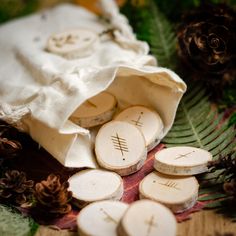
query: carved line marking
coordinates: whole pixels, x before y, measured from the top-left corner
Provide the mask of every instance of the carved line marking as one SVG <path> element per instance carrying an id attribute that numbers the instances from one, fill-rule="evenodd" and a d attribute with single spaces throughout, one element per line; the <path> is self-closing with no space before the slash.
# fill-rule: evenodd
<path id="1" fill-rule="evenodd" d="M 184 154 L 178 154 L 180 155 L 176 157 L 175 160 L 178 159 L 185 157 L 186 157 L 190 154 L 196 152 L 194 151 Z"/>
<path id="2" fill-rule="evenodd" d="M 116 133 L 116 136 L 111 136 L 111 139 L 113 143 L 115 149 L 120 151 L 122 155 L 123 156 L 124 156 L 124 152 L 129 152 L 126 140 L 123 138 L 119 137 L 118 133 Z"/>
<path id="3" fill-rule="evenodd" d="M 78 36 L 69 34 L 70 35 L 58 37 L 53 37 L 52 40 L 56 43 L 54 44 L 58 47 L 62 47 L 65 44 L 75 44 L 77 39 L 78 39 Z"/>
<path id="4" fill-rule="evenodd" d="M 157 225 L 154 221 L 154 215 L 152 215 L 150 219 L 151 220 L 146 220 L 145 223 L 149 225 L 148 226 L 147 236 L 149 236 L 151 232 L 152 227 L 157 227 Z"/>
<path id="5" fill-rule="evenodd" d="M 173 188 L 177 190 L 180 190 L 180 188 L 178 188 L 178 184 L 176 182 L 172 181 L 168 181 L 165 183 L 158 183 L 161 185 L 166 186 L 170 188 Z"/>
<path id="6" fill-rule="evenodd" d="M 89 100 L 88 99 L 85 103 L 86 106 L 91 107 L 97 108 L 97 105 L 96 105 L 92 102 Z"/>
<path id="7" fill-rule="evenodd" d="M 135 125 L 139 127 L 142 127 L 143 125 L 143 123 L 139 120 L 141 120 L 141 116 L 140 114 L 137 120 L 131 120 L 134 124 Z M 142 112 L 141 114 L 143 114 Z"/>
<path id="8" fill-rule="evenodd" d="M 100 208 L 100 210 L 106 217 L 103 219 L 107 222 L 112 222 L 116 224 L 118 224 L 118 222 L 111 216 L 102 208 Z"/>

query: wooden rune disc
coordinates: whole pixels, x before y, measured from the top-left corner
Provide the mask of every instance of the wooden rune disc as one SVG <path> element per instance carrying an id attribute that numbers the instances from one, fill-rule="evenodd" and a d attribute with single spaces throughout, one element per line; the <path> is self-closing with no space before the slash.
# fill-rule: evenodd
<path id="1" fill-rule="evenodd" d="M 96 137 L 95 144 L 95 151 L 98 163 L 102 167 L 106 169 L 114 171 L 121 175 L 121 176 L 128 175 L 137 171 L 142 167 L 145 161 L 147 156 L 147 152 L 144 138 L 141 132 L 135 126 L 130 124 L 126 122 L 116 121 L 112 121 L 102 126 L 98 133 Z"/>
<path id="2" fill-rule="evenodd" d="M 147 198 L 159 202 L 163 204 L 169 208 L 175 213 L 182 212 L 194 206 L 197 200 L 198 196 L 198 191 L 199 185 L 197 179 L 194 177 L 185 177 L 165 175 L 155 171 L 145 177 L 140 183 L 139 188 L 140 198 Z"/>
<path id="3" fill-rule="evenodd" d="M 211 153 L 205 150 L 199 148 L 183 146 L 178 146 L 180 147 L 173 147 L 164 149 L 160 151 L 155 154 L 154 167 L 157 171 L 167 174 L 172 175 L 193 175 L 202 173 L 208 171 L 207 164 L 208 162 L 212 160 L 212 156 Z"/>
<path id="4" fill-rule="evenodd" d="M 117 236 L 116 229 L 118 224 L 124 213 L 127 209 L 128 208 L 128 204 L 117 201 L 112 201 L 106 200 L 108 201 L 101 201 L 92 203 L 88 205 L 84 208 L 82 209 L 77 218 L 77 220 L 79 235 L 84 236 L 89 236 L 93 235 L 100 236 Z"/>
<path id="5" fill-rule="evenodd" d="M 99 125 L 103 124 L 111 120 L 113 116 L 116 109 L 117 101 L 115 97 L 111 94 L 107 92 L 103 92 L 89 99 L 80 106 L 79 107 L 72 115 L 70 119 L 75 123 L 82 127 L 86 128 L 90 128 Z"/>
<path id="6" fill-rule="evenodd" d="M 48 40 L 47 42 L 47 46 L 46 47 L 48 51 L 59 55 L 64 57 L 68 59 L 74 59 L 91 55 L 94 51 L 99 41 L 99 39 L 98 35 L 91 31 L 87 29 L 83 28 L 79 28 L 77 29 L 69 30 L 51 35 Z"/>
<path id="7" fill-rule="evenodd" d="M 177 226 L 175 217 L 171 211 L 163 205 L 159 203 L 149 200 L 140 200 L 131 204 L 125 213 L 118 226 L 117 231 L 119 236 L 176 236 L 176 230 Z"/>
<path id="8" fill-rule="evenodd" d="M 116 173 L 99 169 L 92 170 L 84 170 L 77 173 L 69 178 L 69 190 L 73 192 L 74 204 L 79 207 L 83 207 L 88 204 L 95 201 L 104 200 L 121 200 L 123 193 L 123 182 L 120 176 Z"/>
<path id="9" fill-rule="evenodd" d="M 130 123 L 136 126 L 143 134 L 145 138 L 147 149 L 149 151 L 155 147 L 160 141 L 160 137 L 162 136 L 164 126 L 161 118 L 157 112 L 146 107 L 142 106 L 132 106 L 124 110 L 115 117 L 115 120 L 125 121 Z"/>

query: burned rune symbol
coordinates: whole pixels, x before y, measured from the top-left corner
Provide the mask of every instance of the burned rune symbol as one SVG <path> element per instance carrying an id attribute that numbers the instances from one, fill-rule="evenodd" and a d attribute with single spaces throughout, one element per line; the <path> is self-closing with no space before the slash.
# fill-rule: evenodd
<path id="1" fill-rule="evenodd" d="M 105 216 L 104 220 L 107 222 L 112 222 L 116 224 L 119 223 L 111 216 L 102 208 L 100 208 L 100 210 Z"/>
<path id="2" fill-rule="evenodd" d="M 78 36 L 70 34 L 66 36 L 64 36 L 64 35 L 60 37 L 53 37 L 52 39 L 55 43 L 56 47 L 61 47 L 65 45 L 66 44 L 75 44 L 77 39 L 78 39 Z"/>
<path id="3" fill-rule="evenodd" d="M 175 160 L 178 159 L 185 157 L 188 157 L 188 155 L 195 152 L 196 151 L 194 151 L 184 154 L 178 154 L 180 155 L 176 157 Z"/>
<path id="4" fill-rule="evenodd" d="M 89 100 L 88 99 L 85 103 L 86 106 L 91 107 L 97 108 L 97 105 L 96 105 L 92 102 Z"/>
<path id="5" fill-rule="evenodd" d="M 119 137 L 118 133 L 116 133 L 116 135 L 111 136 L 111 139 L 113 143 L 115 149 L 120 151 L 122 155 L 123 156 L 124 156 L 124 152 L 129 152 L 127 144 L 126 139 Z"/>
<path id="6" fill-rule="evenodd" d="M 174 188 L 178 190 L 181 190 L 178 188 L 178 184 L 176 182 L 172 181 L 168 181 L 165 183 L 158 183 L 161 185 L 166 186 L 170 188 Z"/>
<path id="7" fill-rule="evenodd" d="M 134 124 L 135 126 L 142 127 L 143 125 L 144 124 L 140 121 L 143 113 L 142 111 L 140 116 L 139 114 L 139 118 L 138 116 L 137 120 L 131 120 Z"/>
<path id="8" fill-rule="evenodd" d="M 150 219 L 150 220 L 145 221 L 145 222 L 148 226 L 147 236 L 149 236 L 151 232 L 152 228 L 153 227 L 157 227 L 157 225 L 154 221 L 154 215 L 152 215 Z"/>

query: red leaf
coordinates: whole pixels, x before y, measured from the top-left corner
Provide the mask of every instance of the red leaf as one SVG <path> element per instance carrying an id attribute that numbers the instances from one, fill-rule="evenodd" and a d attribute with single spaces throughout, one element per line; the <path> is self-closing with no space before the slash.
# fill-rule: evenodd
<path id="1" fill-rule="evenodd" d="M 137 172 L 131 175 L 127 176 L 123 178 L 124 190 L 124 194 L 122 200 L 122 201 L 127 203 L 131 203 L 134 201 L 139 199 L 139 184 L 141 181 L 145 176 L 153 171 L 154 157 L 156 152 L 160 150 L 165 146 L 161 144 L 160 144 L 150 152 L 149 152 L 147 160 L 145 162 L 144 166 Z"/>
<path id="2" fill-rule="evenodd" d="M 48 153 L 41 149 L 36 151 L 32 148 L 31 150 L 26 150 L 25 153 L 24 158 L 22 157 L 20 161 L 14 161 L 12 165 L 18 167 L 18 169 L 27 172 L 28 175 L 37 182 L 38 181 L 44 179 L 48 174 L 53 173 L 60 173 L 61 177 L 65 180 L 71 175 L 79 170 L 74 169 L 69 169 L 64 167 L 48 154 Z M 124 193 L 122 201 L 127 203 L 131 203 L 139 199 L 139 184 L 142 179 L 148 174 L 154 170 L 153 166 L 155 153 L 165 147 L 162 143 L 148 153 L 148 157 L 143 167 L 137 172 L 129 176 L 123 177 Z M 70 212 L 62 217 L 52 220 L 49 222 L 43 219 L 37 220 L 39 224 L 43 224 L 52 226 L 53 225 L 57 228 L 63 229 L 67 229 L 75 231 L 77 230 L 76 218 L 79 213 L 79 209 L 75 208 Z M 201 210 L 204 206 L 204 203 L 197 202 L 197 204 L 192 208 L 183 213 L 176 215 L 177 221 L 180 222 L 189 219 L 191 213 Z M 22 209 L 20 210 L 26 214 L 30 214 L 29 212 L 27 213 Z M 43 166 L 45 168 L 39 168 L 39 166 Z"/>

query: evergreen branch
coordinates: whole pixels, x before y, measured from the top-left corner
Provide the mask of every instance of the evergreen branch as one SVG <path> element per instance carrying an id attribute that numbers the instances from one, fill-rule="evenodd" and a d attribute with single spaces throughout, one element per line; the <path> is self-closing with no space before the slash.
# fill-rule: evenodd
<path id="1" fill-rule="evenodd" d="M 127 3 L 123 11 L 129 19 L 130 23 L 133 27 L 138 39 L 146 41 L 149 43 L 151 52 L 157 59 L 159 65 L 163 67 L 167 67 L 172 69 L 176 69 L 176 49 L 177 41 L 176 36 L 171 23 L 167 19 L 159 10 L 157 6 L 153 0 L 148 0 L 144 6 L 138 6 L 132 5 L 131 1 L 127 1 Z"/>

